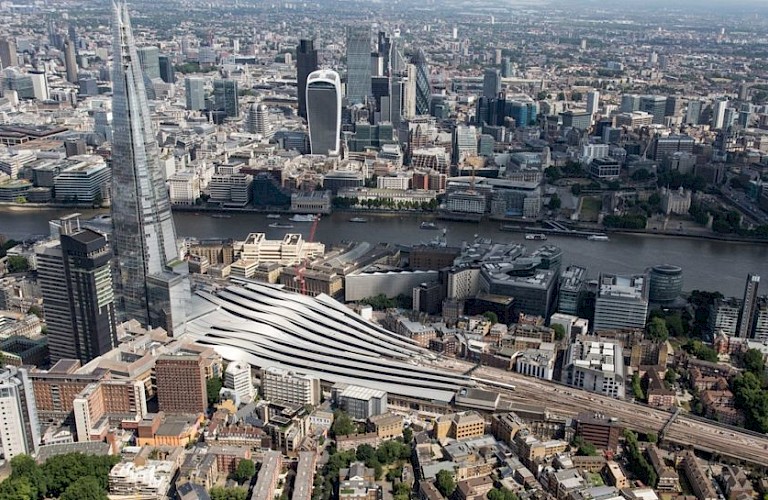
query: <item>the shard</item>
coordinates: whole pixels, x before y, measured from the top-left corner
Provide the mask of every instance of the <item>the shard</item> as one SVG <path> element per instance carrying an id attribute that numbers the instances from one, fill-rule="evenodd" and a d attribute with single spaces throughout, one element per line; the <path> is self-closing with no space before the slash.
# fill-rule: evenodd
<path id="1" fill-rule="evenodd" d="M 181 333 L 186 318 L 185 307 L 189 291 L 189 283 L 184 264 L 181 260 L 164 175 L 159 163 L 159 152 L 151 122 L 143 75 L 136 49 L 126 3 L 114 3 L 113 37 L 113 125 L 114 137 L 112 147 L 112 218 L 113 224 L 112 243 L 116 262 L 115 283 L 118 310 L 122 320 L 135 319 L 146 325 L 163 327 L 172 334 Z"/>

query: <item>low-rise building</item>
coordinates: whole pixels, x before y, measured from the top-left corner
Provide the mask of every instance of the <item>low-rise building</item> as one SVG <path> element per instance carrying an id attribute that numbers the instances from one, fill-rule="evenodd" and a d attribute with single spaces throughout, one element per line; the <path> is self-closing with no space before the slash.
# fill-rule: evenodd
<path id="1" fill-rule="evenodd" d="M 387 414 L 375 415 L 368 418 L 368 428 L 370 432 L 375 432 L 379 438 L 383 440 L 392 439 L 398 437 L 402 437 L 403 433 L 403 419 L 401 416 L 390 413 L 385 413 Z"/>
<path id="2" fill-rule="evenodd" d="M 280 452 L 271 450 L 264 453 L 261 467 L 258 473 L 257 481 L 253 489 L 250 500 L 273 500 L 278 483 L 280 474 L 282 470 L 282 456 Z"/>
<path id="3" fill-rule="evenodd" d="M 718 500 L 718 495 L 711 480 L 707 475 L 693 452 L 688 450 L 682 453 L 681 468 L 686 476 L 688 483 L 691 487 L 695 496 L 699 500 Z"/>
<path id="4" fill-rule="evenodd" d="M 485 434 L 485 429 L 486 423 L 480 414 L 474 411 L 469 411 L 465 412 L 440 416 L 435 422 L 434 427 L 435 436 L 439 441 L 446 438 L 461 439 L 465 439 L 479 437 Z"/>

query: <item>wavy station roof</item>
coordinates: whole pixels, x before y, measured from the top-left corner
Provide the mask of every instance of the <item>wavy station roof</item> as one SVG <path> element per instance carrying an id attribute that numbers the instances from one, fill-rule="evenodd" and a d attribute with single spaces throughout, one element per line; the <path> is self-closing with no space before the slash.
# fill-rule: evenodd
<path id="1" fill-rule="evenodd" d="M 240 360 L 261 368 L 275 366 L 307 373 L 329 382 L 344 382 L 383 390 L 392 394 L 439 402 L 450 402 L 458 388 L 473 385 L 468 377 L 426 366 L 437 359 L 435 354 L 419 346 L 410 339 L 400 336 L 366 320 L 328 296 L 322 295 L 314 298 L 286 291 L 279 286 L 234 279 L 232 284 L 223 288 L 198 291 L 196 300 L 207 302 L 209 307 L 202 303 L 193 305 L 191 310 L 204 311 L 188 323 L 187 336 L 200 343 L 214 347 L 226 360 Z"/>

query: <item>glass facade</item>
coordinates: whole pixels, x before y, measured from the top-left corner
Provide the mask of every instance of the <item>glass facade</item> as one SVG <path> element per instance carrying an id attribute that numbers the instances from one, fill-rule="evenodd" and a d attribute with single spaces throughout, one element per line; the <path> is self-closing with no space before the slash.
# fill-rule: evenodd
<path id="1" fill-rule="evenodd" d="M 330 70 L 320 70 L 309 75 L 307 86 L 307 105 L 310 145 L 311 154 L 339 154 L 340 148 L 341 107 L 340 83 L 338 74 Z"/>
<path id="2" fill-rule="evenodd" d="M 154 305 L 148 300 L 147 277 L 166 272 L 169 264 L 179 260 L 176 234 L 162 168 L 159 163 L 159 153 L 150 117 L 143 76 L 139 62 L 126 5 L 120 3 L 115 6 L 114 32 L 113 101 L 113 123 L 114 137 L 112 155 L 112 219 L 113 223 L 112 244 L 115 257 L 115 287 L 121 319 L 136 319 L 144 324 L 150 324 L 150 310 Z"/>
<path id="3" fill-rule="evenodd" d="M 347 38 L 347 66 L 346 97 L 350 103 L 363 103 L 371 93 L 371 44 L 370 29 L 367 27 L 356 27 L 349 30 Z"/>
<path id="4" fill-rule="evenodd" d="M 431 86 L 429 79 L 429 70 L 424 53 L 420 48 L 417 54 L 412 61 L 416 68 L 415 96 L 416 112 L 417 115 L 426 115 L 430 114 Z"/>

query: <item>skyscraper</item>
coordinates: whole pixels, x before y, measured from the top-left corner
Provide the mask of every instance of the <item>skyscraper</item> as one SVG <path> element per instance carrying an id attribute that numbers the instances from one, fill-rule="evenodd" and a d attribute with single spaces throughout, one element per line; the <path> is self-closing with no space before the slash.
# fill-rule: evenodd
<path id="1" fill-rule="evenodd" d="M 67 38 L 64 43 L 65 68 L 66 70 L 66 80 L 71 83 L 77 83 L 78 79 L 78 68 L 76 59 L 75 46 L 73 41 Z"/>
<path id="2" fill-rule="evenodd" d="M 253 103 L 249 109 L 246 121 L 246 127 L 248 132 L 254 134 L 258 134 L 267 139 L 272 137 L 273 133 L 270 120 L 268 107 L 262 103 Z"/>
<path id="3" fill-rule="evenodd" d="M 429 76 L 429 68 L 427 64 L 426 57 L 422 49 L 419 49 L 417 53 L 412 59 L 412 63 L 415 67 L 415 111 L 417 115 L 426 115 L 430 114 L 430 104 L 432 91 Z"/>
<path id="4" fill-rule="evenodd" d="M 698 125 L 700 121 L 700 116 L 703 108 L 702 101 L 698 100 L 690 100 L 688 105 L 685 118 L 685 122 L 692 125 Z"/>
<path id="5" fill-rule="evenodd" d="M 598 112 L 599 106 L 600 93 L 596 89 L 591 91 L 587 92 L 587 111 L 594 119 L 594 115 Z"/>
<path id="6" fill-rule="evenodd" d="M 483 83 L 483 96 L 489 98 L 495 98 L 501 90 L 501 79 L 499 70 L 494 68 L 485 69 Z"/>
<path id="7" fill-rule="evenodd" d="M 312 154 L 335 155 L 340 154 L 341 104 L 341 87 L 339 75 L 333 70 L 319 70 L 309 74 L 307 82 L 307 95 L 306 95 L 310 148 Z"/>
<path id="8" fill-rule="evenodd" d="M 387 36 L 385 32 L 379 30 L 377 40 L 377 50 L 383 59 L 384 75 L 391 76 L 392 72 L 391 63 L 391 57 L 392 43 L 390 37 Z"/>
<path id="9" fill-rule="evenodd" d="M 145 76 L 151 80 L 152 79 L 160 78 L 159 53 L 158 47 L 150 46 L 136 48 L 141 68 Z"/>
<path id="10" fill-rule="evenodd" d="M 188 110 L 200 111 L 205 109 L 205 81 L 201 78 L 187 77 L 185 80 L 185 86 L 186 108 Z"/>
<path id="11" fill-rule="evenodd" d="M 175 83 L 175 72 L 172 60 L 169 55 L 159 55 L 159 66 L 160 78 L 166 83 Z"/>
<path id="12" fill-rule="evenodd" d="M 9 39 L 0 39 L 0 65 L 4 68 L 18 65 L 18 58 L 17 54 L 16 45 L 14 41 Z"/>
<path id="13" fill-rule="evenodd" d="M 350 104 L 363 103 L 371 93 L 371 51 L 370 28 L 367 26 L 350 28 L 347 35 L 347 65 L 346 96 Z"/>
<path id="14" fill-rule="evenodd" d="M 9 366 L 0 370 L 0 413 L 3 417 L 0 421 L 0 448 L 2 448 L 5 460 L 8 461 L 18 455 L 25 454 L 32 455 L 37 453 L 40 440 L 40 426 L 32 383 L 28 376 L 26 369 Z"/>
<path id="15" fill-rule="evenodd" d="M 118 312 L 122 319 L 135 319 L 144 324 L 164 327 L 170 334 L 182 332 L 186 317 L 185 307 L 189 292 L 189 281 L 185 278 L 186 271 L 180 256 L 163 170 L 159 164 L 159 153 L 150 118 L 143 77 L 136 50 L 126 4 L 118 3 L 114 7 L 113 104 L 112 184 L 112 242 L 116 265 L 115 288 Z"/>
<path id="16" fill-rule="evenodd" d="M 223 111 L 227 117 L 235 118 L 239 116 L 239 101 L 237 83 L 235 80 L 214 80 L 214 102 L 215 106 L 218 111 Z"/>
<path id="17" fill-rule="evenodd" d="M 318 69 L 318 54 L 314 46 L 313 40 L 301 39 L 297 49 L 297 85 L 298 107 L 298 115 L 306 119 L 307 115 L 306 108 L 306 88 L 307 78 L 310 74 Z"/>
<path id="18" fill-rule="evenodd" d="M 116 324 L 113 285 L 110 262 L 112 255 L 106 239 L 103 235 L 89 229 L 81 229 L 77 220 L 62 220 L 60 240 L 43 246 L 37 253 L 38 266 L 38 279 L 43 293 L 46 323 L 48 328 L 48 343 L 52 362 L 62 359 L 78 359 L 84 364 L 116 346 Z"/>
<path id="19" fill-rule="evenodd" d="M 761 276 L 750 274 L 747 277 L 737 333 L 737 337 L 742 338 L 750 338 L 754 327 L 758 297 L 758 288 Z"/>

